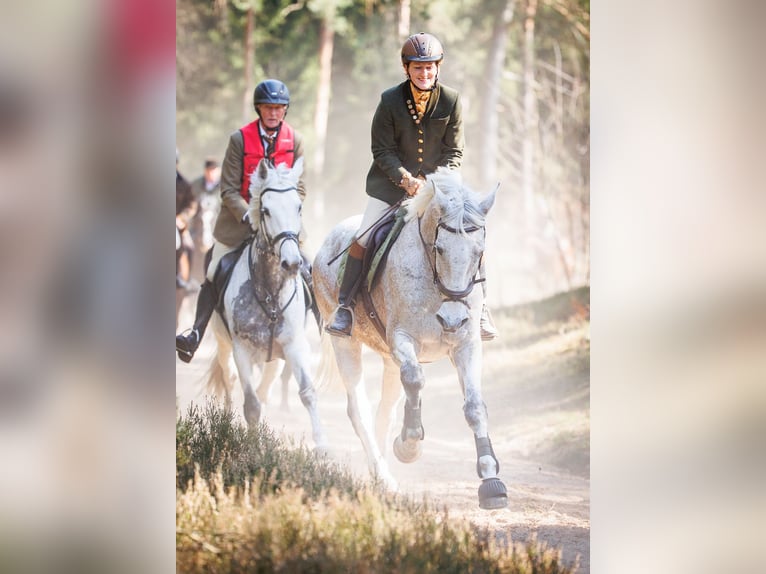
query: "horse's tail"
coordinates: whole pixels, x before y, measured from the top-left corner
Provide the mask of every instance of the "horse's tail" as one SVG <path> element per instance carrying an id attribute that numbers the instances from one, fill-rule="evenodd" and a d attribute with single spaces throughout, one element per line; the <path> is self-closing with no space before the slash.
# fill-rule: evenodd
<path id="1" fill-rule="evenodd" d="M 314 382 L 317 390 L 322 390 L 328 388 L 336 388 L 343 385 L 335 354 L 331 338 L 332 336 L 323 331 L 320 338 L 320 360 L 317 369 L 315 380 Z"/>

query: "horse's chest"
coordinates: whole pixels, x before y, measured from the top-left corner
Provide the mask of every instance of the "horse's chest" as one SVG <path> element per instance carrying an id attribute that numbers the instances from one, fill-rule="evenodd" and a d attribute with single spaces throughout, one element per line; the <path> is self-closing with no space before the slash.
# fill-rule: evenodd
<path id="1" fill-rule="evenodd" d="M 265 295 L 257 297 L 251 285 L 243 284 L 234 299 L 232 307 L 232 330 L 234 335 L 258 348 L 266 348 L 281 333 L 283 326 L 279 309 L 269 295 Z"/>

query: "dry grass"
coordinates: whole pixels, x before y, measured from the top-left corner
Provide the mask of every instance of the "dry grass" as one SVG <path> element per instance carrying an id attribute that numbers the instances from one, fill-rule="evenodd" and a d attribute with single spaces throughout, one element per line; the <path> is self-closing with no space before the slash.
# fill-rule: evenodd
<path id="1" fill-rule="evenodd" d="M 522 546 L 497 540 L 493 536 L 424 503 L 384 493 L 376 485 L 355 479 L 344 469 L 308 451 L 303 445 L 286 444 L 264 426 L 248 431 L 227 412 L 210 403 L 202 411 L 193 408 L 177 422 L 177 486 L 176 521 L 177 571 L 192 573 L 317 573 L 321 572 L 382 573 L 466 573 L 560 574 L 572 571 L 561 565 L 560 555 L 534 543 Z M 184 479 L 191 468 L 197 468 L 192 479 Z"/>

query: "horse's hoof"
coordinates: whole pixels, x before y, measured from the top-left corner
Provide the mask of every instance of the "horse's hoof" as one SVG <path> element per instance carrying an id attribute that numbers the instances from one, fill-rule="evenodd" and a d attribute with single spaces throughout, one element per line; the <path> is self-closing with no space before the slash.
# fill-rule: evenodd
<path id="1" fill-rule="evenodd" d="M 508 503 L 506 485 L 498 478 L 494 477 L 492 478 L 484 479 L 478 490 L 480 508 L 485 509 L 498 509 L 507 507 Z"/>
<path id="2" fill-rule="evenodd" d="M 421 455 L 422 451 L 421 442 L 417 440 L 404 442 L 399 435 L 394 439 L 393 450 L 395 455 L 400 462 L 407 463 L 415 462 Z"/>

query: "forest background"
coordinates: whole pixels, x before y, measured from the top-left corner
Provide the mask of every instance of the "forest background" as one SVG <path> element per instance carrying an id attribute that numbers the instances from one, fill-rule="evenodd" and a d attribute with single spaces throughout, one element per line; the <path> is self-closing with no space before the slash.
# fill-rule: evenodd
<path id="1" fill-rule="evenodd" d="M 405 79 L 398 53 L 408 34 L 425 31 L 436 35 L 444 45 L 445 59 L 438 80 L 461 91 L 466 137 L 463 178 L 472 189 L 484 194 L 500 183 L 500 191 L 488 225 L 488 295 L 490 304 L 502 306 L 533 300 L 590 283 L 590 147 L 590 13 L 588 0 L 300 0 L 176 0 L 176 74 L 177 144 L 181 151 L 180 171 L 188 178 L 199 176 L 206 155 L 222 159 L 230 133 L 257 117 L 252 108 L 252 90 L 261 79 L 277 78 L 287 83 L 292 97 L 287 119 L 305 138 L 307 197 L 304 212 L 308 251 L 315 252 L 332 225 L 363 210 L 366 200 L 364 181 L 371 162 L 369 126 L 381 92 Z"/>

